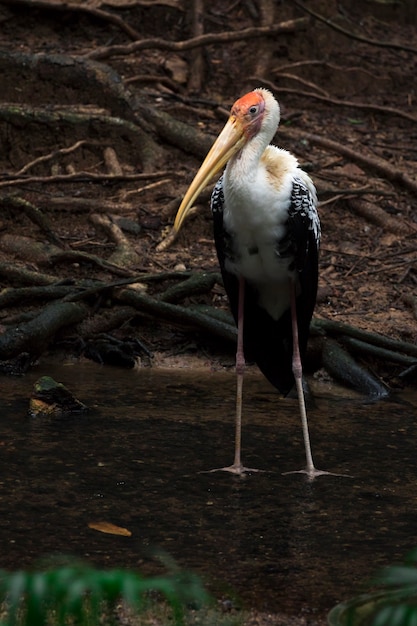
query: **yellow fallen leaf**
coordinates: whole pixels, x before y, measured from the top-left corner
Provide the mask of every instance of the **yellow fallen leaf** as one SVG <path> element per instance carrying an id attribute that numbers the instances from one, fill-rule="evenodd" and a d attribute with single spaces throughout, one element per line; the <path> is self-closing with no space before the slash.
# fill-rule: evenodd
<path id="1" fill-rule="evenodd" d="M 89 522 L 88 527 L 97 531 L 110 534 L 124 536 L 130 536 L 133 534 L 128 529 L 115 525 L 109 522 L 101 521 L 97 522 Z"/>

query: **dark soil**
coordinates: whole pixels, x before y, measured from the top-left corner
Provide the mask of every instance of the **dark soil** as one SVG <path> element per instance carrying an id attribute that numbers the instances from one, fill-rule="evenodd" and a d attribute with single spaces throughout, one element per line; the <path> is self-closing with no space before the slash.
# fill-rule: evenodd
<path id="1" fill-rule="evenodd" d="M 316 182 L 321 201 L 322 241 L 317 317 L 339 321 L 412 343 L 417 342 L 416 305 L 417 263 L 415 189 L 402 178 L 403 173 L 417 186 L 417 117 L 415 113 L 417 61 L 416 28 L 403 5 L 315 0 L 307 6 L 335 22 L 341 28 L 370 41 L 360 41 L 310 17 L 307 24 L 293 32 L 171 52 L 156 43 L 136 52 L 112 47 L 132 44 L 135 35 L 111 20 L 117 16 L 141 38 L 183 41 L 201 33 L 219 33 L 270 24 L 272 12 L 275 23 L 307 16 L 291 2 L 278 3 L 213 0 L 205 6 L 202 32 L 192 25 L 190 2 L 117 0 L 69 3 L 0 0 L 0 59 L 2 74 L 0 101 L 0 244 L 1 286 L 15 288 L 32 284 L 14 269 L 33 271 L 69 285 L 93 279 L 106 282 L 176 270 L 218 271 L 207 201 L 186 225 L 178 241 L 164 253 L 155 251 L 211 141 L 181 145 L 180 131 L 158 124 L 148 111 L 164 112 L 214 138 L 224 124 L 226 111 L 237 97 L 256 86 L 271 87 L 281 103 L 282 119 L 276 142 L 294 153 Z M 233 364 L 233 349 L 206 335 L 147 316 L 128 315 L 116 324 L 115 302 L 103 295 L 93 303 L 88 320 L 59 334 L 49 350 L 57 346 L 79 354 L 96 329 L 119 337 L 140 338 L 154 355 L 154 365 L 222 367 Z M 328 138 L 366 157 L 382 159 L 392 174 L 385 175 L 370 163 L 351 158 L 302 135 L 308 133 Z M 29 298 L 0 311 L 3 332 L 43 304 Z M 219 283 L 205 295 L 189 297 L 184 304 L 200 302 L 228 308 L 222 287 Z M 378 374 L 390 383 L 399 371 L 378 362 Z M 161 281 L 146 283 L 147 293 L 157 294 L 173 282 Z M 281 624 L 279 616 L 256 616 L 249 624 Z M 116 235 L 101 226 L 95 214 L 120 227 Z M 73 257 L 73 252 L 92 254 L 112 264 L 100 266 L 85 256 Z M 83 66 L 88 55 L 102 66 Z M 64 175 L 88 174 L 73 181 Z M 32 203 L 32 209 L 22 209 L 21 201 Z M 87 175 L 103 175 L 100 181 Z M 73 147 L 67 154 L 57 151 Z"/>

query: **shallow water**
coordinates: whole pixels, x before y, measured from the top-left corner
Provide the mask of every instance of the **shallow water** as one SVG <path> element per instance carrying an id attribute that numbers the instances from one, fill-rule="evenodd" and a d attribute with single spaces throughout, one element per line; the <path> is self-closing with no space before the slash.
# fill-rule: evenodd
<path id="1" fill-rule="evenodd" d="M 417 543 L 416 393 L 372 404 L 357 398 L 339 397 L 325 387 L 318 390 L 316 405 L 309 413 L 314 457 L 318 468 L 352 475 L 348 477 L 323 476 L 311 483 L 299 474 L 281 475 L 304 466 L 304 454 L 296 400 L 282 400 L 260 375 L 249 375 L 245 382 L 244 419 L 244 463 L 268 471 L 239 478 L 226 473 L 199 473 L 232 462 L 235 381 L 233 373 L 148 370 L 122 371 L 90 364 L 52 365 L 45 363 L 22 378 L 1 378 L 0 412 L 0 568 L 14 569 L 38 565 L 48 555 L 65 554 L 83 558 L 98 566 L 125 566 L 150 574 L 163 570 L 155 554 L 167 553 L 181 565 L 200 574 L 217 597 L 237 596 L 243 603 L 263 610 L 324 615 L 334 604 L 363 590 L 375 570 L 405 556 Z M 88 414 L 54 421 L 28 418 L 27 402 L 34 380 L 46 373 L 67 386 L 93 410 Z M 106 521 L 130 529 L 131 538 L 102 534 L 87 527 L 93 521 Z"/>

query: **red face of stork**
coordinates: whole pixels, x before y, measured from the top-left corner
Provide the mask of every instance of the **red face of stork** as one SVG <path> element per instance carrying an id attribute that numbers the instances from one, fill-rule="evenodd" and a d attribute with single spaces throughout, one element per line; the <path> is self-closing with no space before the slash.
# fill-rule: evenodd
<path id="1" fill-rule="evenodd" d="M 239 99 L 233 105 L 229 119 L 210 150 L 185 195 L 177 213 L 173 227 L 174 235 L 178 232 L 185 218 L 196 199 L 202 190 L 209 182 L 226 164 L 233 156 L 237 153 L 254 137 L 260 132 L 263 123 L 266 110 L 266 98 L 270 98 L 275 102 L 273 96 L 266 90 L 261 89 L 250 92 Z"/>

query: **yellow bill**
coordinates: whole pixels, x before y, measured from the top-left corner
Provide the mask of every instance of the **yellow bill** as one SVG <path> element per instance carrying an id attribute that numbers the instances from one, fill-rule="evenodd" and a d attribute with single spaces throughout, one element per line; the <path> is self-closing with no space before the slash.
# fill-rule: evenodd
<path id="1" fill-rule="evenodd" d="M 181 227 L 193 204 L 203 189 L 218 172 L 222 170 L 231 157 L 241 149 L 247 140 L 240 120 L 232 114 L 207 155 L 186 193 L 177 212 L 173 228 L 165 239 L 158 245 L 157 250 L 161 251 L 167 248 L 176 238 Z"/>

